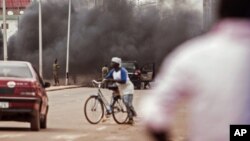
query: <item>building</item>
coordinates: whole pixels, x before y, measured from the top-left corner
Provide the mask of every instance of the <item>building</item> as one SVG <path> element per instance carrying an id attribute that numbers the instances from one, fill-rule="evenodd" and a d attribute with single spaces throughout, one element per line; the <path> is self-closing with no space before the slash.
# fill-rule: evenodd
<path id="1" fill-rule="evenodd" d="M 24 9 L 31 3 L 31 0 L 6 0 L 6 5 L 7 15 L 19 15 L 23 14 Z M 1 11 L 0 12 L 2 15 L 2 0 L 0 0 L 1 1 L 0 6 Z"/>
<path id="2" fill-rule="evenodd" d="M 18 25 L 18 20 L 19 16 L 23 14 L 25 9 L 32 1 L 33 0 L 6 0 L 6 12 L 7 28 L 7 40 L 11 36 L 17 31 Z M 2 26 L 2 22 L 3 16 L 2 17 L 3 7 L 2 9 L 3 5 L 1 4 L 3 4 L 2 0 L 0 0 L 0 16 L 1 24 Z"/>

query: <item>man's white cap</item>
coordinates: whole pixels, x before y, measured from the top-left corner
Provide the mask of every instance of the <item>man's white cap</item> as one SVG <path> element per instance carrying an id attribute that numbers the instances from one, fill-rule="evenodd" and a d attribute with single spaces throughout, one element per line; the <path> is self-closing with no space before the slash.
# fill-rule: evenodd
<path id="1" fill-rule="evenodd" d="M 111 59 L 111 63 L 112 62 L 119 64 L 119 67 L 121 67 L 122 60 L 120 59 L 122 58 L 114 57 Z"/>

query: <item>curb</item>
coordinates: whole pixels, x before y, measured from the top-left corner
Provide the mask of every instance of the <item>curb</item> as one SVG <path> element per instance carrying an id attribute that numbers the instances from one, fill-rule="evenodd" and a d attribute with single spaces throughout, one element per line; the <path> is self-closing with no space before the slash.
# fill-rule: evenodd
<path id="1" fill-rule="evenodd" d="M 64 90 L 65 89 L 70 89 L 84 87 L 81 85 L 75 85 L 73 86 L 69 86 L 61 87 L 57 87 L 51 88 L 53 87 L 46 89 L 47 92 L 52 91 Z"/>

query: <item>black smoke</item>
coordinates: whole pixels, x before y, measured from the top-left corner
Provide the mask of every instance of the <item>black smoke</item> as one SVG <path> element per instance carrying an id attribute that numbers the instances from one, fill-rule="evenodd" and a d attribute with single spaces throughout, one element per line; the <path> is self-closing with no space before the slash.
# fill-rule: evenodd
<path id="1" fill-rule="evenodd" d="M 103 4 L 90 9 L 84 4 L 80 5 L 73 2 L 71 25 L 70 52 L 70 74 L 85 75 L 96 73 L 100 73 L 100 67 L 105 64 L 109 63 L 111 57 L 118 56 L 125 60 L 136 60 L 141 64 L 148 62 L 155 62 L 158 69 L 164 57 L 176 47 L 180 43 L 200 33 L 201 29 L 200 25 L 196 18 L 199 14 L 198 11 L 185 9 L 177 4 L 173 7 L 163 9 L 155 5 L 147 7 L 139 7 L 124 0 L 105 0 Z M 43 32 L 43 68 L 45 78 L 51 78 L 52 70 L 52 63 L 56 57 L 61 65 L 61 75 L 64 75 L 65 70 L 66 52 L 67 32 L 68 10 L 68 2 L 60 0 L 45 1 L 42 6 Z M 38 3 L 32 3 L 24 12 L 19 21 L 18 32 L 10 38 L 8 45 L 10 50 L 9 53 L 9 58 L 13 60 L 24 60 L 32 62 L 38 69 L 38 53 L 39 49 L 38 26 Z"/>

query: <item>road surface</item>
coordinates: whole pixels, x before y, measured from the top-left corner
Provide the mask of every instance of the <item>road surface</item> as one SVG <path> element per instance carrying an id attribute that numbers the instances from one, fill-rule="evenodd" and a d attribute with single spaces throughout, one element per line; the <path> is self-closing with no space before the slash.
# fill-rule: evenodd
<path id="1" fill-rule="evenodd" d="M 95 93 L 97 89 L 91 88 L 77 88 L 75 89 L 70 89 L 48 92 L 49 100 L 50 107 L 48 117 L 48 128 L 44 130 L 37 132 L 30 131 L 29 126 L 31 125 L 28 123 L 14 122 L 0 122 L 0 141 L 150 141 L 149 137 L 145 133 L 142 124 L 140 120 L 140 112 L 138 109 L 139 102 L 148 90 L 139 90 L 135 92 L 134 99 L 134 105 L 137 110 L 138 114 L 135 125 L 119 125 L 114 122 L 112 118 L 111 118 L 105 122 L 100 123 L 96 125 L 89 124 L 86 120 L 83 113 L 83 105 L 88 96 Z M 174 138 L 174 141 L 183 141 L 184 139 L 182 128 L 178 124 L 182 122 L 178 122 L 177 127 L 179 127 L 174 130 L 179 134 Z M 104 94 L 108 99 L 111 95 L 111 91 L 103 90 Z M 179 120 L 183 121 L 183 116 L 179 116 Z"/>

